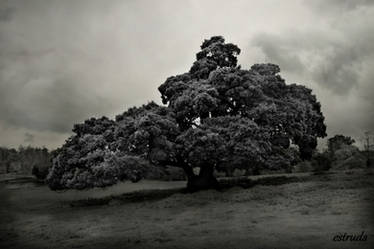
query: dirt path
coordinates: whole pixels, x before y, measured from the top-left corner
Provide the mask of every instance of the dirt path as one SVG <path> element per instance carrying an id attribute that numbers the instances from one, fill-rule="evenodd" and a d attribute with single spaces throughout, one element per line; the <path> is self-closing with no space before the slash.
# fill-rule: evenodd
<path id="1" fill-rule="evenodd" d="M 373 218 L 374 198 L 374 178 L 372 174 L 357 171 L 349 174 L 344 173 L 321 176 L 316 176 L 305 182 L 297 182 L 275 186 L 263 186 L 259 185 L 246 189 L 236 187 L 220 192 L 211 190 L 190 194 L 177 193 L 163 199 L 131 202 L 125 202 L 115 199 L 107 205 L 71 207 L 71 200 L 104 196 L 120 192 L 122 187 L 93 192 L 88 191 L 56 193 L 48 190 L 45 186 L 30 183 L 16 184 L 1 184 L 0 191 L 1 206 L 0 211 L 1 224 L 0 229 L 0 248 L 230 248 L 276 248 L 321 248 L 373 248 L 374 236 Z M 367 241 L 357 242 L 333 242 L 334 236 L 340 233 L 359 234 L 363 231 L 368 236 Z M 168 183 L 162 189 L 179 187 L 179 183 Z"/>

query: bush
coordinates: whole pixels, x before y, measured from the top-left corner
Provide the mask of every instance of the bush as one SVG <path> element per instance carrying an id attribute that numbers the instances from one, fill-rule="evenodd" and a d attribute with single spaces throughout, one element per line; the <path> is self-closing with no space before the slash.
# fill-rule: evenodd
<path id="1" fill-rule="evenodd" d="M 312 158 L 311 162 L 312 166 L 314 172 L 328 171 L 331 167 L 332 160 L 331 159 L 327 152 L 322 153 L 318 153 L 318 151 Z"/>
<path id="2" fill-rule="evenodd" d="M 36 165 L 35 164 L 32 168 L 32 175 L 33 175 L 39 180 L 43 180 L 47 177 L 49 170 L 49 168 L 47 167 L 40 167 Z"/>

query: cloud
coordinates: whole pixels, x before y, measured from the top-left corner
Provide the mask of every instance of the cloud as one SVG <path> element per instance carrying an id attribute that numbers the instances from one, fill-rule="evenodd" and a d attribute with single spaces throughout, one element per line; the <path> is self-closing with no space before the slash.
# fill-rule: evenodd
<path id="1" fill-rule="evenodd" d="M 2 119 L 10 125 L 25 127 L 41 131 L 46 130 L 58 132 L 66 132 L 70 130 L 73 123 L 81 120 L 81 119 L 90 115 L 104 113 L 111 109 L 110 101 L 102 96 L 98 95 L 88 88 L 84 89 L 80 89 L 76 79 L 68 75 L 63 75 L 53 78 L 47 76 L 31 78 L 23 80 L 15 77 L 7 84 L 0 85 L 0 111 Z"/>
<path id="2" fill-rule="evenodd" d="M 101 18 L 99 9 L 91 9 L 92 12 L 85 12 L 86 5 L 81 2 L 75 6 L 65 5 L 55 2 L 46 5 L 38 1 L 31 3 L 25 2 L 14 2 L 13 6 L 3 7 L 7 22 L 0 26 L 0 114 L 2 122 L 8 126 L 12 126 L 40 131 L 47 131 L 64 133 L 69 132 L 74 124 L 92 116 L 113 115 L 117 109 L 122 109 L 126 106 L 136 102 L 137 92 L 126 99 L 121 98 L 121 94 L 125 85 L 130 85 L 135 79 L 123 77 L 131 66 L 128 62 L 119 60 L 118 44 L 111 43 L 111 37 L 106 36 L 107 30 L 101 28 L 98 33 L 90 28 L 91 22 L 90 18 Z M 65 19 L 70 11 L 72 15 L 70 20 Z"/>
<path id="3" fill-rule="evenodd" d="M 16 145 L 24 142 L 26 132 L 34 135 L 34 144 L 55 147 L 62 143 L 70 133 L 73 124 L 93 116 L 113 116 L 124 111 L 128 107 L 145 103 L 150 100 L 160 103 L 160 97 L 157 88 L 169 76 L 186 72 L 192 64 L 202 40 L 214 35 L 223 35 L 227 41 L 237 44 L 242 50 L 239 61 L 245 69 L 264 60 L 280 64 L 284 77 L 289 81 L 296 81 L 312 88 L 321 102 L 331 132 L 359 132 L 352 129 L 367 129 L 373 116 L 370 110 L 373 106 L 372 69 L 373 65 L 373 5 L 368 1 L 317 1 L 291 0 L 282 2 L 270 0 L 258 1 L 239 0 L 234 2 L 211 0 L 201 1 L 195 0 L 185 1 L 161 0 L 156 2 L 140 1 L 63 1 L 22 0 L 18 1 L 0 1 L 0 136 L 2 145 Z"/>
<path id="4" fill-rule="evenodd" d="M 280 35 L 268 34 L 257 34 L 252 41 L 252 45 L 260 48 L 265 55 L 265 59 L 279 64 L 283 70 L 296 73 L 307 74 L 316 82 L 334 94 L 344 95 L 349 93 L 353 87 L 359 87 L 360 75 L 368 73 L 363 71 L 363 64 L 372 62 L 374 51 L 374 35 L 372 31 L 372 26 L 367 26 L 361 29 L 359 33 L 355 30 L 344 30 L 344 40 L 340 36 L 334 37 L 333 34 L 327 34 L 324 32 L 294 32 L 284 33 Z M 351 37 L 359 37 L 354 39 Z"/>
<path id="5" fill-rule="evenodd" d="M 13 148 L 17 148 L 21 145 L 29 145 L 39 147 L 47 147 L 52 149 L 58 147 L 69 137 L 69 133 L 54 132 L 46 131 L 36 131 L 32 129 L 17 127 L 12 125 L 4 124 L 0 119 L 0 131 L 1 137 L 0 142 L 0 146 L 8 147 Z M 33 136 L 33 140 L 28 142 L 24 140 L 29 140 L 27 139 L 26 134 L 29 134 Z"/>
<path id="6" fill-rule="evenodd" d="M 259 33 L 252 38 L 251 45 L 258 48 L 262 53 L 264 60 L 279 64 L 284 74 L 294 79 L 306 82 L 313 88 L 322 104 L 331 136 L 335 133 L 344 133 L 358 137 L 366 130 L 374 130 L 374 87 L 373 83 L 374 79 L 373 69 L 374 63 L 374 18 L 374 5 L 368 1 L 323 1 L 326 15 L 322 15 L 318 8 L 322 8 L 316 2 L 311 11 L 323 25 L 319 25 L 312 29 L 297 29 L 274 33 Z M 335 12 L 337 8 L 345 11 Z"/>
<path id="7" fill-rule="evenodd" d="M 3 5 L 5 6 L 0 6 L 0 22 L 6 22 L 10 21 L 12 17 L 15 10 L 15 9 L 10 7 L 5 4 Z"/>
<path id="8" fill-rule="evenodd" d="M 312 7 L 317 11 L 333 11 L 338 12 L 345 11 L 349 11 L 364 7 L 369 7 L 374 4 L 374 1 L 370 0 L 316 0 L 312 1 L 306 0 L 305 1 L 306 4 Z"/>

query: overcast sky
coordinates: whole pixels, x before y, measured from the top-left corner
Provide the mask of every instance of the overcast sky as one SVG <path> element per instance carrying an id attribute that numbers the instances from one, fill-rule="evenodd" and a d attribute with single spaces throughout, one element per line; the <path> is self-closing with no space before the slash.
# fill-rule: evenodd
<path id="1" fill-rule="evenodd" d="M 312 88 L 321 104 L 330 136 L 339 133 L 352 136 L 359 141 L 364 131 L 374 129 L 374 0 L 323 0 L 207 1 L 168 0 L 148 1 L 72 1 L 1 0 L 0 5 L 0 146 L 17 147 L 21 144 L 54 148 L 60 146 L 69 135 L 73 124 L 94 116 L 107 116 L 112 117 L 128 108 L 152 100 L 161 103 L 157 88 L 167 77 L 188 71 L 203 40 L 214 35 L 223 35 L 227 41 L 238 45 L 242 50 L 239 61 L 243 68 L 249 68 L 253 63 L 270 62 L 280 64 L 282 77 L 289 83 L 298 83 Z"/>

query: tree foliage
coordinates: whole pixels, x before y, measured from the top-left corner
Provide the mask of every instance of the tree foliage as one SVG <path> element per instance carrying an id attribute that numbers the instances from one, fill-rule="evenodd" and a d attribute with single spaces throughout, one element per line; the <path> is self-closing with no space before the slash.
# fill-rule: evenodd
<path id="1" fill-rule="evenodd" d="M 279 75 L 279 66 L 272 64 L 256 64 L 246 71 L 236 64 L 240 50 L 235 44 L 225 43 L 224 37 L 216 36 L 202 42 L 201 50 L 196 55 L 196 60 L 188 72 L 167 78 L 158 88 L 161 94 L 162 102 L 167 106 L 159 106 L 154 102 L 138 107 L 132 107 L 112 121 L 106 118 L 97 119 L 93 118 L 73 127 L 74 135 L 66 141 L 55 158 L 53 166 L 47 180 L 53 189 L 97 187 L 107 186 L 126 179 L 135 181 L 144 176 L 150 167 L 162 167 L 169 165 L 181 167 L 185 170 L 190 187 L 206 188 L 216 184 L 213 174 L 214 170 L 229 167 L 245 169 L 256 168 L 280 169 L 289 167 L 300 158 L 309 159 L 317 145 L 317 138 L 326 136 L 326 129 L 320 105 L 309 88 L 294 84 L 286 84 L 284 79 Z M 193 171 L 192 167 L 200 167 L 200 172 L 197 176 Z"/>
<path id="2" fill-rule="evenodd" d="M 47 180 L 52 189 L 74 188 L 79 189 L 90 187 L 103 187 L 115 184 L 116 182 L 125 180 L 138 181 L 144 176 L 151 167 L 169 164 L 175 162 L 175 145 L 173 142 L 179 133 L 179 130 L 172 113 L 168 108 L 159 106 L 153 102 L 138 108 L 134 107 L 116 117 L 116 122 L 105 117 L 98 119 L 92 118 L 79 125 L 75 125 L 73 130 L 75 134 L 69 138 L 66 142 L 59 150 L 58 155 L 54 158 L 53 165 Z"/>
<path id="3" fill-rule="evenodd" d="M 241 52 L 234 44 L 224 44 L 223 37 L 214 37 L 209 40 L 204 41 L 201 52 L 196 55 L 197 60 L 188 73 L 170 77 L 159 88 L 164 104 L 168 104 L 175 112 L 177 120 L 183 130 L 191 128 L 199 118 L 202 122 L 208 118 L 231 116 L 237 116 L 250 119 L 263 129 L 270 133 L 268 141 L 272 141 L 273 145 L 280 145 L 288 149 L 290 140 L 300 148 L 300 154 L 303 159 L 309 159 L 317 145 L 317 137 L 326 137 L 326 129 L 320 105 L 317 101 L 315 95 L 311 94 L 311 90 L 303 86 L 294 84 L 288 85 L 278 74 L 280 70 L 278 66 L 273 64 L 256 64 L 249 70 L 243 70 L 238 67 L 236 57 Z M 229 48 L 220 50 L 216 48 L 225 47 Z M 199 69 L 193 69 L 198 65 Z M 205 74 L 197 73 L 201 71 Z"/>
<path id="4" fill-rule="evenodd" d="M 327 171 L 331 168 L 332 162 L 332 160 L 328 152 L 324 152 L 320 153 L 321 152 L 316 152 L 313 156 L 311 162 L 313 169 L 316 172 L 320 172 Z"/>
<path id="5" fill-rule="evenodd" d="M 51 164 L 51 155 L 49 151 L 45 148 L 31 147 L 30 146 L 24 147 L 21 146 L 17 149 L 0 147 L 0 168 L 2 172 L 7 173 L 15 172 L 22 173 L 32 173 L 32 171 L 37 172 L 40 178 L 44 178 Z"/>
<path id="6" fill-rule="evenodd" d="M 335 160 L 336 154 L 336 152 L 344 147 L 349 146 L 351 146 L 354 142 L 355 144 L 355 140 L 348 136 L 341 135 L 339 134 L 340 135 L 335 135 L 335 136 L 328 139 L 328 151 L 332 160 Z"/>
<path id="7" fill-rule="evenodd" d="M 340 135 L 335 135 L 335 136 L 328 139 L 328 149 L 331 151 L 333 151 L 337 149 L 343 145 L 351 145 L 356 142 L 355 141 L 355 140 L 348 136 Z"/>

